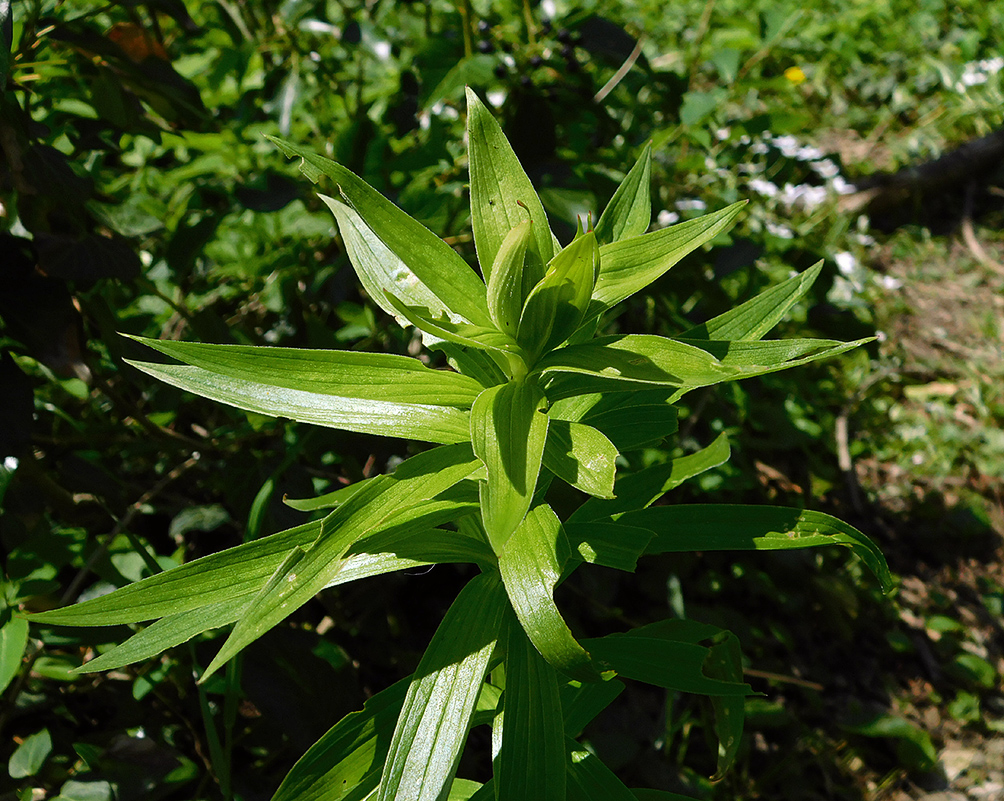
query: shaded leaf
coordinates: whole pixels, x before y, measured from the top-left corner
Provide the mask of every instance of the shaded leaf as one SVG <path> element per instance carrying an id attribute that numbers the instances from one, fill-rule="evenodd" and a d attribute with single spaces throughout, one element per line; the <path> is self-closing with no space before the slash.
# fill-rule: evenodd
<path id="1" fill-rule="evenodd" d="M 607 437 L 590 425 L 553 419 L 549 421 L 543 460 L 544 466 L 559 478 L 588 494 L 602 498 L 612 498 L 616 468 L 617 450 Z"/>
<path id="2" fill-rule="evenodd" d="M 840 545 L 850 548 L 878 578 L 885 592 L 893 586 L 889 569 L 881 550 L 864 534 L 843 521 L 821 512 L 769 506 L 704 504 L 659 506 L 622 515 L 618 521 L 647 528 L 657 533 L 646 551 L 652 553 L 722 550 L 782 550 L 831 545 Z"/>

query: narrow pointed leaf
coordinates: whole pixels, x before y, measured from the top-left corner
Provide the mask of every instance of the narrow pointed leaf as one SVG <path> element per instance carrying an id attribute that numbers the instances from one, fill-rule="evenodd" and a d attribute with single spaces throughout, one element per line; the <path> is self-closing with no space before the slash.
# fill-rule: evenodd
<path id="1" fill-rule="evenodd" d="M 543 461 L 544 466 L 562 480 L 590 495 L 602 498 L 612 498 L 616 468 L 617 450 L 607 437 L 595 428 L 585 424 L 551 419 L 549 423 Z"/>
<path id="2" fill-rule="evenodd" d="M 235 378 L 247 379 L 278 388 L 301 390 L 344 398 L 435 405 L 468 409 L 483 388 L 476 380 L 452 371 L 430 369 L 416 359 L 404 356 L 346 351 L 236 345 L 221 345 L 151 339 L 133 336 L 131 338 L 181 362 L 214 373 Z"/>
<path id="3" fill-rule="evenodd" d="M 590 655 L 575 639 L 554 602 L 553 592 L 570 554 L 569 545 L 557 516 L 548 505 L 540 505 L 531 510 L 499 556 L 499 568 L 512 606 L 529 639 L 545 659 L 556 668 L 579 680 L 596 681 L 601 677 L 591 664 Z"/>
<path id="4" fill-rule="evenodd" d="M 728 695 L 741 696 L 753 694 L 748 684 L 711 678 L 704 673 L 704 665 L 710 649 L 697 643 L 716 637 L 722 629 L 688 620 L 673 619 L 651 624 L 631 631 L 583 641 L 598 662 L 615 670 L 618 675 L 673 690 L 708 695 Z"/>
<path id="5" fill-rule="evenodd" d="M 339 397 L 310 391 L 277 387 L 256 381 L 225 376 L 187 365 L 164 365 L 129 361 L 134 367 L 178 388 L 252 412 L 344 430 L 446 444 L 458 443 L 468 439 L 469 413 L 456 407 Z"/>
<path id="6" fill-rule="evenodd" d="M 568 754 L 567 761 L 567 801 L 637 801 L 636 797 L 604 763 L 601 759 L 568 737 L 566 744 Z"/>
<path id="7" fill-rule="evenodd" d="M 300 170 L 315 183 L 323 174 L 334 180 L 346 202 L 377 236 L 444 305 L 474 323 L 487 324 L 491 321 L 487 313 L 484 283 L 452 248 L 417 221 L 412 218 L 343 166 L 289 142 L 269 137 L 289 157 L 301 157 Z M 385 286 L 385 290 L 393 290 L 393 286 Z"/>
<path id="8" fill-rule="evenodd" d="M 494 761 L 494 780 L 497 801 L 565 801 L 565 740 L 562 709 L 559 694 L 559 679 L 554 669 L 528 640 L 520 624 L 510 616 L 506 646 L 506 688 L 503 698 L 505 720 L 500 752 Z"/>
<path id="9" fill-rule="evenodd" d="M 346 799 L 361 799 L 376 788 L 396 721 L 399 715 L 409 684 L 407 679 L 398 682 L 367 700 L 362 710 L 347 715 L 326 733 L 305 753 L 289 772 L 271 801 L 342 801 Z"/>
<path id="10" fill-rule="evenodd" d="M 516 353 L 519 349 L 511 337 L 499 331 L 494 325 L 484 326 L 455 322 L 445 313 L 436 317 L 426 308 L 408 306 L 388 293 L 386 299 L 399 315 L 424 332 L 462 346 L 483 350 L 490 350 L 502 353 Z"/>
<path id="11" fill-rule="evenodd" d="M 660 497 L 686 480 L 726 462 L 731 454 L 726 434 L 720 434 L 711 444 L 697 452 L 660 465 L 655 465 L 624 477 L 615 485 L 616 498 L 612 500 L 589 499 L 569 517 L 569 521 L 580 522 L 592 520 L 599 521 L 612 516 L 621 515 L 620 521 L 627 525 L 635 525 L 645 528 L 651 528 L 640 518 L 626 520 L 622 513 L 646 508 Z"/>
<path id="12" fill-rule="evenodd" d="M 724 550 L 783 550 L 830 545 L 841 545 L 854 551 L 877 577 L 887 592 L 892 586 L 889 568 L 881 551 L 870 538 L 847 523 L 821 512 L 780 507 L 744 505 L 673 505 L 654 507 L 621 515 L 620 522 L 652 529 L 656 534 L 647 550 L 652 553 Z"/>
<path id="13" fill-rule="evenodd" d="M 203 679 L 234 655 L 301 606 L 336 578 L 345 565 L 344 556 L 352 544 L 376 530 L 382 522 L 394 514 L 431 498 L 466 478 L 480 466 L 467 444 L 440 447 L 415 456 L 400 465 L 394 474 L 381 476 L 335 510 L 323 521 L 320 536 L 294 567 L 282 575 L 278 575 L 257 596 L 238 622 L 227 641 L 207 669 Z"/>
<path id="14" fill-rule="evenodd" d="M 488 308 L 493 320 L 500 331 L 515 338 L 524 301 L 523 286 L 523 272 L 527 246 L 532 236 L 532 220 L 525 220 L 512 229 L 503 241 L 497 253 L 487 284 Z"/>
<path id="15" fill-rule="evenodd" d="M 681 334 L 679 338 L 685 340 L 759 340 L 772 328 L 785 317 L 790 308 L 807 292 L 820 273 L 822 261 L 804 272 L 766 290 L 750 300 L 704 323 Z"/>
<path id="16" fill-rule="evenodd" d="M 714 728 L 719 741 L 717 768 L 712 780 L 720 780 L 733 763 L 740 747 L 745 715 L 745 698 L 737 696 L 711 696 L 711 702 L 715 718 Z M 724 631 L 713 641 L 704 664 L 705 674 L 712 678 L 734 683 L 741 683 L 743 679 L 742 656 L 739 640 L 732 632 Z"/>
<path id="17" fill-rule="evenodd" d="M 599 338 L 590 343 L 565 347 L 551 353 L 538 362 L 535 369 L 545 378 L 556 373 L 567 372 L 614 380 L 678 386 L 685 390 L 766 374 L 835 356 L 868 342 L 871 338 L 846 343 L 820 339 L 801 339 L 746 342 L 729 342 L 694 340 L 688 343 L 652 335 L 625 335 Z"/>
<path id="18" fill-rule="evenodd" d="M 316 521 L 211 555 L 149 577 L 108 594 L 70 606 L 32 615 L 31 621 L 47 624 L 86 626 L 112 625 L 145 621 L 178 614 L 235 598 L 246 597 L 256 592 L 282 562 L 288 552 L 294 548 L 309 546 L 320 534 L 322 521 Z"/>
<path id="19" fill-rule="evenodd" d="M 496 552 L 500 552 L 506 541 L 526 515 L 535 489 L 547 436 L 548 418 L 540 409 L 545 399 L 538 388 L 523 382 L 511 382 L 484 391 L 472 406 L 470 435 L 475 453 L 483 462 L 487 471 L 487 481 L 481 483 L 480 492 L 483 522 Z"/>
<path id="20" fill-rule="evenodd" d="M 391 742 L 377 797 L 378 801 L 435 801 L 453 779 L 472 716 L 498 635 L 505 604 L 505 596 L 496 576 L 481 574 L 468 583 L 451 606 L 420 662 L 407 693 Z"/>
<path id="21" fill-rule="evenodd" d="M 601 269 L 592 296 L 596 304 L 594 308 L 596 313 L 612 306 L 644 288 L 656 280 L 688 254 L 729 228 L 746 202 L 738 202 L 718 211 L 657 231 L 625 239 L 600 247 Z"/>
<path id="22" fill-rule="evenodd" d="M 528 289 L 544 276 L 544 266 L 554 254 L 552 234 L 540 199 L 494 117 L 472 90 L 467 88 L 469 154 L 472 224 L 478 259 L 483 271 L 490 271 L 502 242 L 510 231 L 525 219 L 528 212 L 533 224 L 533 244 L 527 251 L 524 288 Z M 486 282 L 491 275 L 485 275 Z"/>
<path id="23" fill-rule="evenodd" d="M 644 148 L 640 157 L 618 187 L 596 224 L 594 231 L 599 244 L 607 244 L 643 234 L 647 229 L 651 220 L 651 143 L 647 143 Z"/>

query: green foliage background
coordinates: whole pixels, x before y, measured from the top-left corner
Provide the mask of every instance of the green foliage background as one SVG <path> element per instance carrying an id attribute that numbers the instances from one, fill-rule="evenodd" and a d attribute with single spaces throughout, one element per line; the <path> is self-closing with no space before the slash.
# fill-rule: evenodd
<path id="1" fill-rule="evenodd" d="M 556 225 L 600 209 L 649 139 L 659 224 L 751 198 L 739 226 L 622 308 L 624 330 L 674 334 L 825 258 L 825 273 L 791 325 L 844 340 L 884 331 L 886 343 L 827 364 L 691 397 L 677 451 L 649 449 L 638 467 L 692 452 L 725 431 L 736 451 L 730 464 L 681 489 L 685 499 L 787 502 L 838 511 L 890 549 L 905 589 L 891 601 L 856 587 L 855 565 L 823 555 L 792 554 L 768 570 L 757 558 L 711 555 L 653 559 L 635 578 L 594 573 L 563 588 L 578 630 L 598 635 L 674 612 L 736 630 L 767 697 L 749 700 L 750 730 L 737 770 L 713 786 L 714 755 L 701 734 L 706 711 L 692 698 L 638 694 L 619 700 L 584 738 L 607 762 L 638 781 L 709 798 L 802 797 L 878 798 L 934 780 L 939 752 L 953 739 L 985 736 L 1000 728 L 1000 633 L 983 636 L 1004 595 L 1000 571 L 980 569 L 999 546 L 1004 368 L 992 358 L 925 361 L 898 339 L 914 295 L 896 292 L 889 265 L 946 262 L 964 277 L 979 268 L 947 253 L 945 221 L 881 234 L 839 204 L 843 186 L 877 170 L 904 166 L 1001 127 L 1002 71 L 994 62 L 1004 9 L 994 3 L 674 3 L 515 4 L 255 2 L 0 3 L 0 116 L 3 206 L 0 368 L 0 524 L 5 572 L 0 654 L 2 749 L 13 789 L 39 787 L 65 798 L 219 798 L 222 776 L 242 798 L 268 797 L 294 760 L 336 719 L 413 669 L 432 631 L 466 576 L 444 565 L 426 574 L 387 576 L 324 594 L 251 649 L 239 667 L 197 689 L 190 676 L 207 665 L 214 648 L 198 641 L 151 664 L 105 676 L 76 677 L 68 671 L 127 632 L 45 629 L 36 641 L 12 610 L 39 610 L 98 594 L 164 568 L 304 521 L 280 500 L 337 489 L 411 455 L 403 443 L 279 422 L 204 401 L 147 379 L 121 361 L 142 352 L 115 332 L 154 337 L 416 353 L 418 347 L 361 294 L 324 205 L 263 135 L 278 135 L 325 153 L 357 172 L 472 260 L 463 138 L 465 83 L 490 98 Z M 884 507 L 855 506 L 832 445 L 834 430 L 850 421 L 850 455 L 865 468 L 866 494 Z M 1000 315 L 974 315 L 973 337 L 1000 342 Z M 983 234 L 999 245 L 1000 207 L 987 192 Z M 948 735 L 924 722 L 928 708 L 938 709 Z"/>

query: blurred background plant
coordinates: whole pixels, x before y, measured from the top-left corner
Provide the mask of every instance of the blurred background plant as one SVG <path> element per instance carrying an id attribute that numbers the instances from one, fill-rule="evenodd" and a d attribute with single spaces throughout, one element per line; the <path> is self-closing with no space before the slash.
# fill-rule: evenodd
<path id="1" fill-rule="evenodd" d="M 337 488 L 409 455 L 403 443 L 265 419 L 154 384 L 123 363 L 133 346 L 115 332 L 206 341 L 415 352 L 416 348 L 357 287 L 328 212 L 263 133 L 326 151 L 472 258 L 463 140 L 463 86 L 470 84 L 493 104 L 565 242 L 577 217 L 601 209 L 646 141 L 654 143 L 653 196 L 661 226 L 749 197 L 740 225 L 621 308 L 625 329 L 672 335 L 825 258 L 824 274 L 790 325 L 843 340 L 879 332 L 877 345 L 827 364 L 691 396 L 677 449 L 650 449 L 639 458 L 659 463 L 729 433 L 734 459 L 692 485 L 694 499 L 784 502 L 837 512 L 879 540 L 902 579 L 888 602 L 820 555 L 792 553 L 766 573 L 754 553 L 651 560 L 634 580 L 600 574 L 564 586 L 586 633 L 674 612 L 739 633 L 760 698 L 750 700 L 748 736 L 737 770 L 713 786 L 714 755 L 700 732 L 707 713 L 694 699 L 625 694 L 585 733 L 590 745 L 624 776 L 704 798 L 913 798 L 926 788 L 991 795 L 1001 784 L 1004 571 L 1001 567 L 1004 257 L 1000 140 L 1004 109 L 1001 4 L 939 0 L 858 4 L 681 0 L 669 14 L 660 2 L 391 3 L 321 1 L 0 2 L 0 254 L 0 533 L 5 561 L 0 636 L 0 756 L 9 762 L 9 792 L 86 798 L 267 798 L 291 764 L 333 721 L 411 669 L 463 577 L 444 566 L 427 575 L 394 575 L 324 594 L 197 692 L 189 679 L 209 662 L 201 640 L 151 664 L 100 676 L 75 677 L 70 669 L 120 636 L 113 631 L 46 629 L 36 641 L 13 611 L 57 606 L 304 520 L 280 501 Z M 958 147 L 949 181 L 890 193 L 897 171 L 930 162 Z"/>

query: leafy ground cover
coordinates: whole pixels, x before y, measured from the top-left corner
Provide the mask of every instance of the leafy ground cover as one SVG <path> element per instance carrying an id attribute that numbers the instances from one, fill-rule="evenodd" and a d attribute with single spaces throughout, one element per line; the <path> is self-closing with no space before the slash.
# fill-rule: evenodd
<path id="1" fill-rule="evenodd" d="M 738 630 L 760 699 L 750 700 L 747 736 L 737 769 L 713 786 L 714 757 L 701 732 L 706 711 L 687 696 L 625 695 L 585 735 L 605 761 L 638 781 L 707 798 L 914 798 L 943 787 L 977 800 L 1000 794 L 1002 631 L 1001 365 L 1000 172 L 906 204 L 894 231 L 877 230 L 854 188 L 870 175 L 914 164 L 1001 126 L 1001 69 L 995 39 L 1004 9 L 993 3 L 748 4 L 677 4 L 542 4 L 504 14 L 477 5 L 320 3 L 159 5 L 19 4 L 0 21 L 13 55 L 1 58 L 5 283 L 1 292 L 4 590 L 2 748 L 11 788 L 68 797 L 217 797 L 224 776 L 242 798 L 268 797 L 295 758 L 336 719 L 413 669 L 432 630 L 466 577 L 441 567 L 326 593 L 246 655 L 238 667 L 196 690 L 190 676 L 206 667 L 216 646 L 199 640 L 156 662 L 89 678 L 68 671 L 128 633 L 26 629 L 10 611 L 47 608 L 108 590 L 162 568 L 302 522 L 282 501 L 357 481 L 410 454 L 381 441 L 274 421 L 212 405 L 144 379 L 120 360 L 138 354 L 116 331 L 155 337 L 413 352 L 412 338 L 397 331 L 355 286 L 327 212 L 261 134 L 274 134 L 326 150 L 473 257 L 464 193 L 462 86 L 469 83 L 494 102 L 556 225 L 603 206 L 646 140 L 652 139 L 658 225 L 751 199 L 733 236 L 686 260 L 622 313 L 626 328 L 671 335 L 824 258 L 824 274 L 792 325 L 844 340 L 882 332 L 878 345 L 837 365 L 694 396 L 676 444 L 638 457 L 651 464 L 691 452 L 726 431 L 735 454 L 729 465 L 680 488 L 686 498 L 789 502 L 839 513 L 879 540 L 901 582 L 891 599 L 858 587 L 854 569 L 830 557 L 791 557 L 786 570 L 713 554 L 655 564 L 628 583 L 605 576 L 562 588 L 577 631 L 598 635 L 651 620 L 654 607 Z"/>

